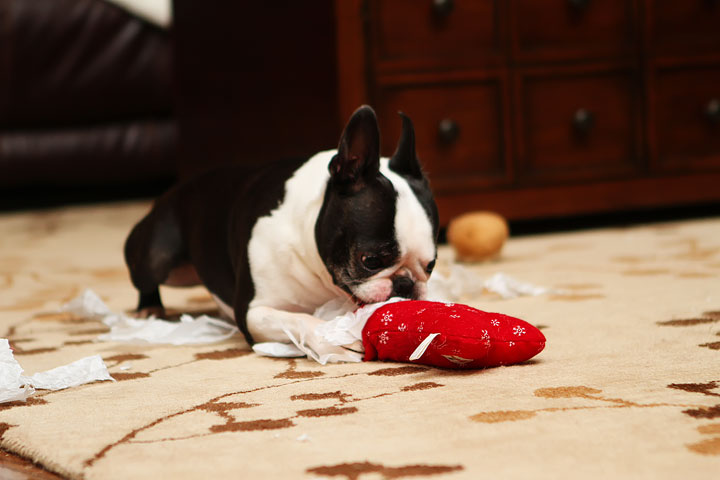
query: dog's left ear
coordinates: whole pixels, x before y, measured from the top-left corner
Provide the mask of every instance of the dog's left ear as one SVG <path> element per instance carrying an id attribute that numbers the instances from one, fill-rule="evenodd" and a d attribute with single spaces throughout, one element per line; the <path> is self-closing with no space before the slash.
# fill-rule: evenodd
<path id="1" fill-rule="evenodd" d="M 333 158 L 328 167 L 333 181 L 337 184 L 356 189 L 361 188 L 367 180 L 376 176 L 379 171 L 379 130 L 375 113 L 371 107 L 364 105 L 355 111 L 347 123 L 340 140 L 337 153 Z"/>
<path id="2" fill-rule="evenodd" d="M 389 168 L 399 174 L 420 180 L 425 179 L 415 148 L 415 134 L 413 124 L 409 117 L 402 112 L 398 112 L 402 119 L 402 132 L 395 152 L 389 162 Z"/>

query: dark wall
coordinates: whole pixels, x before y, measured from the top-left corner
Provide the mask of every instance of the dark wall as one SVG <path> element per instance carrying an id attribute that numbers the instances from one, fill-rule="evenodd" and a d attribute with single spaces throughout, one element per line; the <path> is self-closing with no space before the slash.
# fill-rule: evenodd
<path id="1" fill-rule="evenodd" d="M 187 176 L 214 165 L 231 162 L 258 163 L 286 157 L 308 156 L 320 150 L 335 147 L 341 126 L 338 117 L 333 3 L 329 0 L 253 2 L 235 2 L 176 0 L 174 4 L 178 111 L 180 118 L 180 174 Z"/>

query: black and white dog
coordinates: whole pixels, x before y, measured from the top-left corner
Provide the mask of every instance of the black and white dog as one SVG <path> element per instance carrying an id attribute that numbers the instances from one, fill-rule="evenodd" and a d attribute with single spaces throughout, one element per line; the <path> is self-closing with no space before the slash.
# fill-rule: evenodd
<path id="1" fill-rule="evenodd" d="M 402 135 L 391 159 L 379 158 L 379 129 L 374 111 L 365 105 L 354 112 L 342 134 L 337 150 L 320 152 L 302 164 L 284 163 L 263 167 L 224 167 L 176 187 L 157 200 L 149 214 L 134 227 L 125 244 L 125 256 L 132 280 L 139 293 L 138 311 L 145 314 L 163 312 L 158 285 L 185 286 L 204 284 L 227 315 L 234 318 L 248 342 L 288 342 L 287 331 L 312 331 L 321 321 L 311 314 L 331 299 L 344 296 L 360 304 L 380 302 L 394 296 L 417 299 L 425 297 L 427 281 L 433 269 L 437 250 L 438 213 L 429 185 L 416 156 L 414 130 L 410 119 L 402 114 Z"/>

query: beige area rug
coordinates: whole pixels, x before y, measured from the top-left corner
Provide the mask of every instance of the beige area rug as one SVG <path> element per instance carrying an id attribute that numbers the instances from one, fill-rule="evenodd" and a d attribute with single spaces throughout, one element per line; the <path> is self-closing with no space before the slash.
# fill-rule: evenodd
<path id="1" fill-rule="evenodd" d="M 477 308 L 514 315 L 541 327 L 548 340 L 546 350 L 527 364 L 467 372 L 447 371 L 412 365 L 372 363 L 321 366 L 310 361 L 261 358 L 251 353 L 239 337 L 214 345 L 173 347 L 94 342 L 104 325 L 56 312 L 59 306 L 90 286 L 115 310 L 130 310 L 136 302 L 121 256 L 125 233 L 146 210 L 148 204 L 126 204 L 0 216 L 0 329 L 14 347 L 16 356 L 28 375 L 98 353 L 118 382 L 100 382 L 55 392 L 40 391 L 29 402 L 0 405 L 1 447 L 33 459 L 53 471 L 76 479 L 312 478 L 361 479 L 599 478 L 716 479 L 720 470 L 720 219 L 511 239 L 500 261 L 473 267 L 484 278 L 500 271 L 539 285 L 564 289 L 566 293 L 504 300 L 488 293 L 466 301 Z M 166 291 L 167 304 L 179 310 L 200 311 L 214 308 L 205 290 Z M 439 269 L 447 271 L 452 252 L 443 249 Z"/>

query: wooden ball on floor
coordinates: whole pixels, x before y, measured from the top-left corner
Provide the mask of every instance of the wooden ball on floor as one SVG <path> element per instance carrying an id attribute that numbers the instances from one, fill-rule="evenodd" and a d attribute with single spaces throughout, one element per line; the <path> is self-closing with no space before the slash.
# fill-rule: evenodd
<path id="1" fill-rule="evenodd" d="M 506 220 L 501 216 L 493 212 L 479 211 L 464 214 L 452 220 L 448 225 L 447 236 L 448 241 L 455 251 L 457 260 L 465 262 L 476 262 L 491 259 L 499 255 L 505 242 L 509 235 L 509 229 Z"/>

